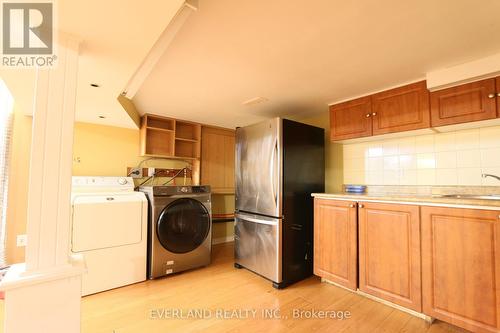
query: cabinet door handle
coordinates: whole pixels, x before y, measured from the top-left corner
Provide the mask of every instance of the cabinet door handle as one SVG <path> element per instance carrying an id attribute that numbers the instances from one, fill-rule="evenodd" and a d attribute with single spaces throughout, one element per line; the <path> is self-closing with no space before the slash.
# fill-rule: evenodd
<path id="1" fill-rule="evenodd" d="M 364 208 L 364 205 L 363 204 L 359 204 L 358 208 L 359 207 L 360 208 Z"/>
<path id="2" fill-rule="evenodd" d="M 488 98 L 491 99 L 495 97 L 495 94 L 494 93 L 490 93 L 489 95 L 488 93 Z"/>
<path id="3" fill-rule="evenodd" d="M 497 96 L 500 97 L 500 92 L 499 93 L 498 91 Z"/>
<path id="4" fill-rule="evenodd" d="M 366 114 L 365 117 L 368 118 L 372 115 L 370 114 Z"/>
<path id="5" fill-rule="evenodd" d="M 349 206 L 350 208 L 354 208 L 355 206 L 355 204 L 350 204 Z"/>
<path id="6" fill-rule="evenodd" d="M 373 111 L 372 116 L 376 116 L 377 114 L 378 113 L 374 112 Z"/>

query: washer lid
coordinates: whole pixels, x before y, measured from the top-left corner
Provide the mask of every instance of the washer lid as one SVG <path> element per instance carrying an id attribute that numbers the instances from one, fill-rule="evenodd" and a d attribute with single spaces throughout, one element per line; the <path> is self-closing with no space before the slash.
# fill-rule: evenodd
<path id="1" fill-rule="evenodd" d="M 143 212 L 143 201 L 135 195 L 104 194 L 102 195 L 82 195 L 73 197 L 72 228 L 72 233 L 71 248 L 73 252 L 80 252 L 119 246 L 128 245 L 141 242 L 142 238 Z"/>
<path id="2" fill-rule="evenodd" d="M 210 233 L 210 216 L 208 211 L 204 205 L 198 201 L 191 198 L 182 198 L 176 200 L 171 203 L 161 212 L 156 224 L 156 231 L 157 237 L 161 245 L 167 250 L 174 253 L 185 253 L 193 251 L 200 246 Z"/>

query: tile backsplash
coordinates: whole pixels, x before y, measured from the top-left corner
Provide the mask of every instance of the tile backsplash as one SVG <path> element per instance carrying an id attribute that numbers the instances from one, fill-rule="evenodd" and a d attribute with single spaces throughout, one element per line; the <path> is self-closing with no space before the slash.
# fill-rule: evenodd
<path id="1" fill-rule="evenodd" d="M 500 186 L 500 181 L 492 178 L 482 178 L 481 173 L 490 173 L 500 176 L 500 126 L 463 130 L 453 132 L 433 134 L 378 141 L 350 144 L 343 145 L 344 184 L 389 185 L 487 185 Z"/>

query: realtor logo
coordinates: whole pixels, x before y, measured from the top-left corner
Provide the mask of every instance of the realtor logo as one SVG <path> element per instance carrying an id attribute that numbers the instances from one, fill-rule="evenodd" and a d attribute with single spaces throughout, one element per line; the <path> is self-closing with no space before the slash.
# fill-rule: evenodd
<path id="1" fill-rule="evenodd" d="M 2 66 L 13 67 L 53 67 L 57 58 L 54 52 L 54 10 L 52 1 L 48 0 L 36 2 L 38 0 L 30 0 L 33 2 L 5 1 L 2 4 Z"/>
<path id="2" fill-rule="evenodd" d="M 53 44 L 53 3 L 3 3 L 3 52 L 5 55 L 34 54 L 52 54 Z"/>

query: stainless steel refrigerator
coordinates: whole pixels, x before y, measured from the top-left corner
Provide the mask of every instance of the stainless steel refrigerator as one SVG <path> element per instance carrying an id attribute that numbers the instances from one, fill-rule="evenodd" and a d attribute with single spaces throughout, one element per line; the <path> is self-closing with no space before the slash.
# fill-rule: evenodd
<path id="1" fill-rule="evenodd" d="M 236 151 L 235 172 L 236 176 L 235 213 L 235 267 L 248 269 L 272 281 L 275 288 L 281 288 L 312 275 L 313 268 L 313 200 L 310 193 L 324 192 L 324 129 L 281 118 L 275 118 L 257 124 L 236 129 Z"/>

